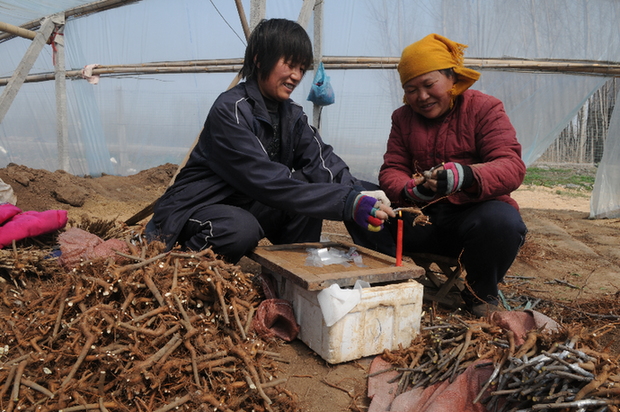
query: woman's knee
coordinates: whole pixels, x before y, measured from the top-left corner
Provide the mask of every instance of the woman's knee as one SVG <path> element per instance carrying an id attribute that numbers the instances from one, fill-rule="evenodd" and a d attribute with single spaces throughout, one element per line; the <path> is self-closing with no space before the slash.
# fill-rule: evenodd
<path id="1" fill-rule="evenodd" d="M 486 205 L 470 215 L 466 224 L 461 228 L 465 230 L 461 234 L 462 238 L 467 245 L 471 246 L 482 247 L 486 249 L 505 248 L 511 250 L 518 250 L 523 245 L 527 231 L 526 226 L 517 210 L 512 206 L 503 202 L 495 201 L 496 204 Z"/>
<path id="2" fill-rule="evenodd" d="M 524 236 L 527 231 L 526 227 L 519 212 L 512 205 L 499 201 L 492 201 L 482 205 L 472 216 L 475 225 L 486 230 L 501 233 L 517 233 Z"/>

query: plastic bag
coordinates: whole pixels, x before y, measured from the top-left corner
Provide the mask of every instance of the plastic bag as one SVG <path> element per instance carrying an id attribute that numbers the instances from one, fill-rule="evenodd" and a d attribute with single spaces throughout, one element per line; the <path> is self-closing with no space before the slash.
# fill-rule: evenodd
<path id="1" fill-rule="evenodd" d="M 361 288 L 371 287 L 369 283 L 361 280 L 357 280 L 353 289 L 347 288 L 342 288 L 337 284 L 332 284 L 329 288 L 325 289 L 318 293 L 317 297 L 324 319 L 326 326 L 330 327 L 352 310 L 361 300 Z"/>
<path id="2" fill-rule="evenodd" d="M 0 203 L 9 203 L 15 206 L 17 202 L 17 198 L 11 186 L 0 179 Z"/>
<path id="3" fill-rule="evenodd" d="M 316 71 L 312 86 L 309 94 L 307 100 L 312 102 L 317 105 L 322 106 L 332 105 L 335 101 L 335 97 L 333 89 L 331 85 L 329 76 L 325 75 L 324 67 L 322 62 L 320 62 Z"/>
<path id="4" fill-rule="evenodd" d="M 346 267 L 350 267 L 352 262 L 358 267 L 365 267 L 362 256 L 357 251 L 355 247 L 351 247 L 346 253 L 336 248 L 307 248 L 306 250 L 308 253 L 305 263 L 306 266 L 322 267 L 327 265 L 340 264 Z"/>

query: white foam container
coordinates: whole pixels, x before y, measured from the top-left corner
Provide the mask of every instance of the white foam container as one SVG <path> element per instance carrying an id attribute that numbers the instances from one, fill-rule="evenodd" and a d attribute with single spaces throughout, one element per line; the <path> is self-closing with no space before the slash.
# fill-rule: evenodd
<path id="1" fill-rule="evenodd" d="M 382 353 L 386 349 L 396 349 L 401 345 L 406 348 L 419 332 L 422 313 L 423 285 L 414 280 L 398 282 L 361 289 L 361 300 L 352 310 L 330 327 L 326 326 L 317 297 L 319 291 L 309 291 L 281 276 L 273 275 L 278 282 L 279 297 L 292 302 L 297 323 L 302 327 L 297 337 L 327 362 L 333 364 L 340 363 Z"/>

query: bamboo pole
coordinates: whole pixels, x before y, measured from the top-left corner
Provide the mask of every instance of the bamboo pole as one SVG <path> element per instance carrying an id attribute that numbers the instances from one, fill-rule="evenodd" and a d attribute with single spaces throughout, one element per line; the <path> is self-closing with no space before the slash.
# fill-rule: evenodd
<path id="1" fill-rule="evenodd" d="M 246 41 L 249 39 L 251 32 L 248 23 L 241 0 L 235 0 L 236 7 L 238 12 Z"/>
<path id="2" fill-rule="evenodd" d="M 1 123 L 19 90 L 25 81 L 30 70 L 33 66 L 40 52 L 45 45 L 54 29 L 55 25 L 53 20 L 54 16 L 45 17 L 40 29 L 37 33 L 34 40 L 32 40 L 27 50 L 11 77 L 7 79 L 6 86 L 0 94 L 0 123 Z"/>
<path id="3" fill-rule="evenodd" d="M 616 77 L 620 76 L 620 63 L 614 62 L 582 61 L 535 60 L 515 59 L 488 59 L 466 58 L 464 62 L 466 67 L 482 70 L 495 70 L 521 72 L 556 73 Z M 118 76 L 131 75 L 194 73 L 238 73 L 242 66 L 243 59 L 222 59 L 167 62 L 155 62 L 132 65 L 102 65 L 94 69 L 92 73 L 98 75 Z M 395 69 L 400 58 L 394 57 L 357 57 L 327 56 L 322 58 L 326 69 L 336 70 Z M 41 73 L 28 76 L 25 82 L 40 82 L 54 79 L 54 73 Z M 68 70 L 67 79 L 81 79 L 81 70 Z M 0 78 L 0 86 L 8 84 L 8 78 Z"/>
<path id="4" fill-rule="evenodd" d="M 128 66 L 121 68 L 119 67 L 115 68 L 104 66 L 100 66 L 92 71 L 93 75 L 105 75 L 113 77 L 158 74 L 200 73 L 234 73 L 240 71 L 241 65 L 217 65 L 195 66 L 143 66 L 139 65 L 137 66 Z M 54 73 L 49 72 L 27 76 L 25 81 L 30 83 L 54 80 Z M 70 70 L 66 72 L 66 78 L 74 80 L 82 78 L 82 70 Z M 4 85 L 8 83 L 9 78 L 0 78 L 0 86 Z"/>
<path id="5" fill-rule="evenodd" d="M 0 31 L 2 31 L 14 35 L 24 38 L 32 40 L 36 37 L 36 32 L 12 25 L 8 23 L 0 22 Z"/>
<path id="6" fill-rule="evenodd" d="M 63 13 L 66 18 L 73 17 L 80 17 L 102 11 L 122 6 L 139 1 L 141 0 L 98 0 L 91 3 L 75 7 L 67 10 Z M 41 24 L 41 19 L 36 19 L 21 25 L 20 28 L 28 30 L 37 30 Z M 11 38 L 15 36 L 15 34 L 9 33 L 0 34 L 0 42 Z"/>

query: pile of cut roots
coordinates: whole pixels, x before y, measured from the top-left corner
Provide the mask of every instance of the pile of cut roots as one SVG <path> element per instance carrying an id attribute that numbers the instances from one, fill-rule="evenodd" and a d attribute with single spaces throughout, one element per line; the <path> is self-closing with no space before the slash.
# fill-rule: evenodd
<path id="1" fill-rule="evenodd" d="M 284 388 L 285 379 L 277 376 L 282 359 L 277 351 L 278 340 L 261 339 L 252 328 L 256 308 L 264 297 L 251 276 L 208 250 L 198 253 L 165 250 L 161 242 L 146 243 L 140 233 L 134 233 L 105 221 L 82 221 L 82 228 L 105 239 L 125 239 L 129 253 L 116 252 L 115 256 L 82 262 L 70 271 L 58 265 L 55 237 L 33 239 L 0 251 L 0 411 L 128 411 L 161 412 L 172 410 L 222 411 L 299 411 L 296 395 Z M 488 359 L 494 373 L 475 399 L 491 410 L 617 410 L 620 403 L 620 369 L 617 358 L 599 345 L 600 337 L 614 328 L 619 316 L 610 313 L 600 317 L 606 324 L 592 333 L 577 323 L 550 336 L 533 329 L 522 346 L 515 345 L 514 336 L 487 322 L 464 320 L 456 314 L 441 318 L 431 310 L 421 333 L 409 347 L 383 353 L 384 358 L 394 365 L 389 371 L 398 370 L 396 394 L 447 380 L 451 381 L 479 359 Z M 585 305 L 578 311 L 571 307 L 557 314 L 565 322 L 578 316 L 596 317 Z M 615 299 L 590 309 L 597 312 L 616 305 Z"/>
<path id="2" fill-rule="evenodd" d="M 209 250 L 196 254 L 176 250 L 165 252 L 161 243 L 143 243 L 137 235 L 126 239 L 131 252 L 119 260 L 110 258 L 83 262 L 68 273 L 56 263 L 51 247 L 15 247 L 0 251 L 0 296 L 0 409 L 4 411 L 150 411 L 161 412 L 170 410 L 239 411 L 297 411 L 295 395 L 283 388 L 284 379 L 277 379 L 278 363 L 283 361 L 270 346 L 278 344 L 258 338 L 251 328 L 254 311 L 261 298 L 250 275 L 223 261 Z"/>

